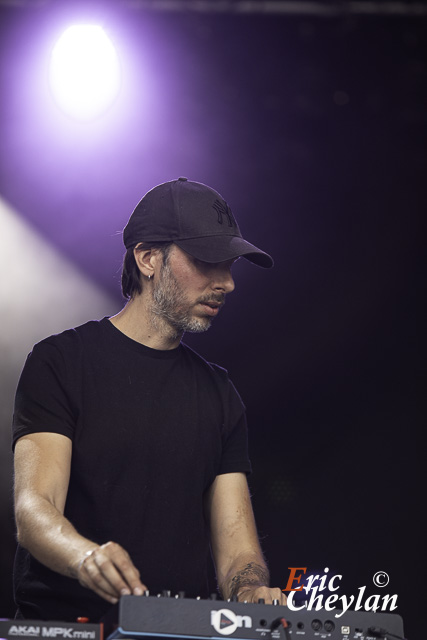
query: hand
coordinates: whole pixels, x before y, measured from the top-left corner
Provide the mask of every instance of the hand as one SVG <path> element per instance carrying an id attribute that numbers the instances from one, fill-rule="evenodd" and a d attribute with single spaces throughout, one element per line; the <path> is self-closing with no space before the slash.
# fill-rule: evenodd
<path id="1" fill-rule="evenodd" d="M 115 604 L 122 595 L 142 595 L 147 588 L 140 580 L 140 574 L 138 570 L 133 564 L 128 553 L 118 543 L 108 542 L 90 551 L 81 559 L 77 568 L 77 577 L 81 585 L 92 590 L 110 603 Z"/>
<path id="2" fill-rule="evenodd" d="M 266 604 L 272 604 L 274 600 L 278 600 L 280 605 L 287 605 L 287 596 L 278 588 L 271 588 L 264 586 L 260 587 L 252 586 L 248 586 L 240 588 L 238 595 L 238 601 L 241 602 L 248 601 L 246 602 L 258 603 L 258 599 L 264 599 Z"/>

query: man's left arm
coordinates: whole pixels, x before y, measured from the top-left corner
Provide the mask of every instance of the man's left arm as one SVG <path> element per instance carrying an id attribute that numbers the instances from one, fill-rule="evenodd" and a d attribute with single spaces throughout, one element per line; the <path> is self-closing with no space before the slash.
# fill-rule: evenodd
<path id="1" fill-rule="evenodd" d="M 224 599 L 237 597 L 239 601 L 258 602 L 262 597 L 268 605 L 275 599 L 281 604 L 286 604 L 286 597 L 279 588 L 269 588 L 269 573 L 260 547 L 245 473 L 228 473 L 218 475 L 209 490 L 206 501 L 206 509 L 210 524 L 212 552 L 215 564 L 219 589 Z"/>

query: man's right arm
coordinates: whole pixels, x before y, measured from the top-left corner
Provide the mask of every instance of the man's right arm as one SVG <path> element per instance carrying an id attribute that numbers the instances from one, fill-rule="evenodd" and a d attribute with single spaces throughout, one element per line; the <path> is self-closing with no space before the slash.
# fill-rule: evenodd
<path id="1" fill-rule="evenodd" d="M 70 475 L 72 448 L 72 441 L 65 436 L 55 433 L 42 432 L 23 436 L 17 442 L 15 448 L 15 513 L 18 540 L 37 560 L 51 569 L 69 577 L 78 579 L 82 585 L 93 590 L 104 599 L 114 604 L 121 595 L 130 594 L 141 595 L 147 587 L 140 581 L 139 574 L 126 551 L 118 543 L 110 542 L 100 545 L 80 535 L 64 515 L 64 511 Z"/>

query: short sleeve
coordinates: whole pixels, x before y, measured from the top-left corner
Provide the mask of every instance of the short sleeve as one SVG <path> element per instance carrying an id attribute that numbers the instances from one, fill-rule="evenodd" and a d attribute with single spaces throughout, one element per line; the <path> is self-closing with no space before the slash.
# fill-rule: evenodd
<path id="1" fill-rule="evenodd" d="M 16 394 L 12 428 L 12 444 L 13 448 L 20 437 L 33 433 L 42 432 L 54 432 L 73 438 L 76 420 L 76 415 L 67 382 L 67 372 L 64 357 L 55 345 L 47 340 L 37 344 L 29 355 L 24 366 L 18 385 Z"/>
<path id="2" fill-rule="evenodd" d="M 246 409 L 237 391 L 229 379 L 228 381 L 228 409 L 227 407 L 228 425 L 224 432 L 222 457 L 219 474 L 238 472 L 250 473 L 252 471 L 248 453 L 248 434 L 246 416 Z"/>

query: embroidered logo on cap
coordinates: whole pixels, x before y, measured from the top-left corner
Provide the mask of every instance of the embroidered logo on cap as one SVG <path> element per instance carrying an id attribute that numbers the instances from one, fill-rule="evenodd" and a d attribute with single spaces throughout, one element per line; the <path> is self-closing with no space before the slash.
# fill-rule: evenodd
<path id="1" fill-rule="evenodd" d="M 227 216 L 228 220 L 228 227 L 237 226 L 237 224 L 235 220 L 231 210 L 229 206 L 221 202 L 217 199 L 212 206 L 216 211 L 218 215 L 218 223 L 223 225 L 223 216 Z"/>

